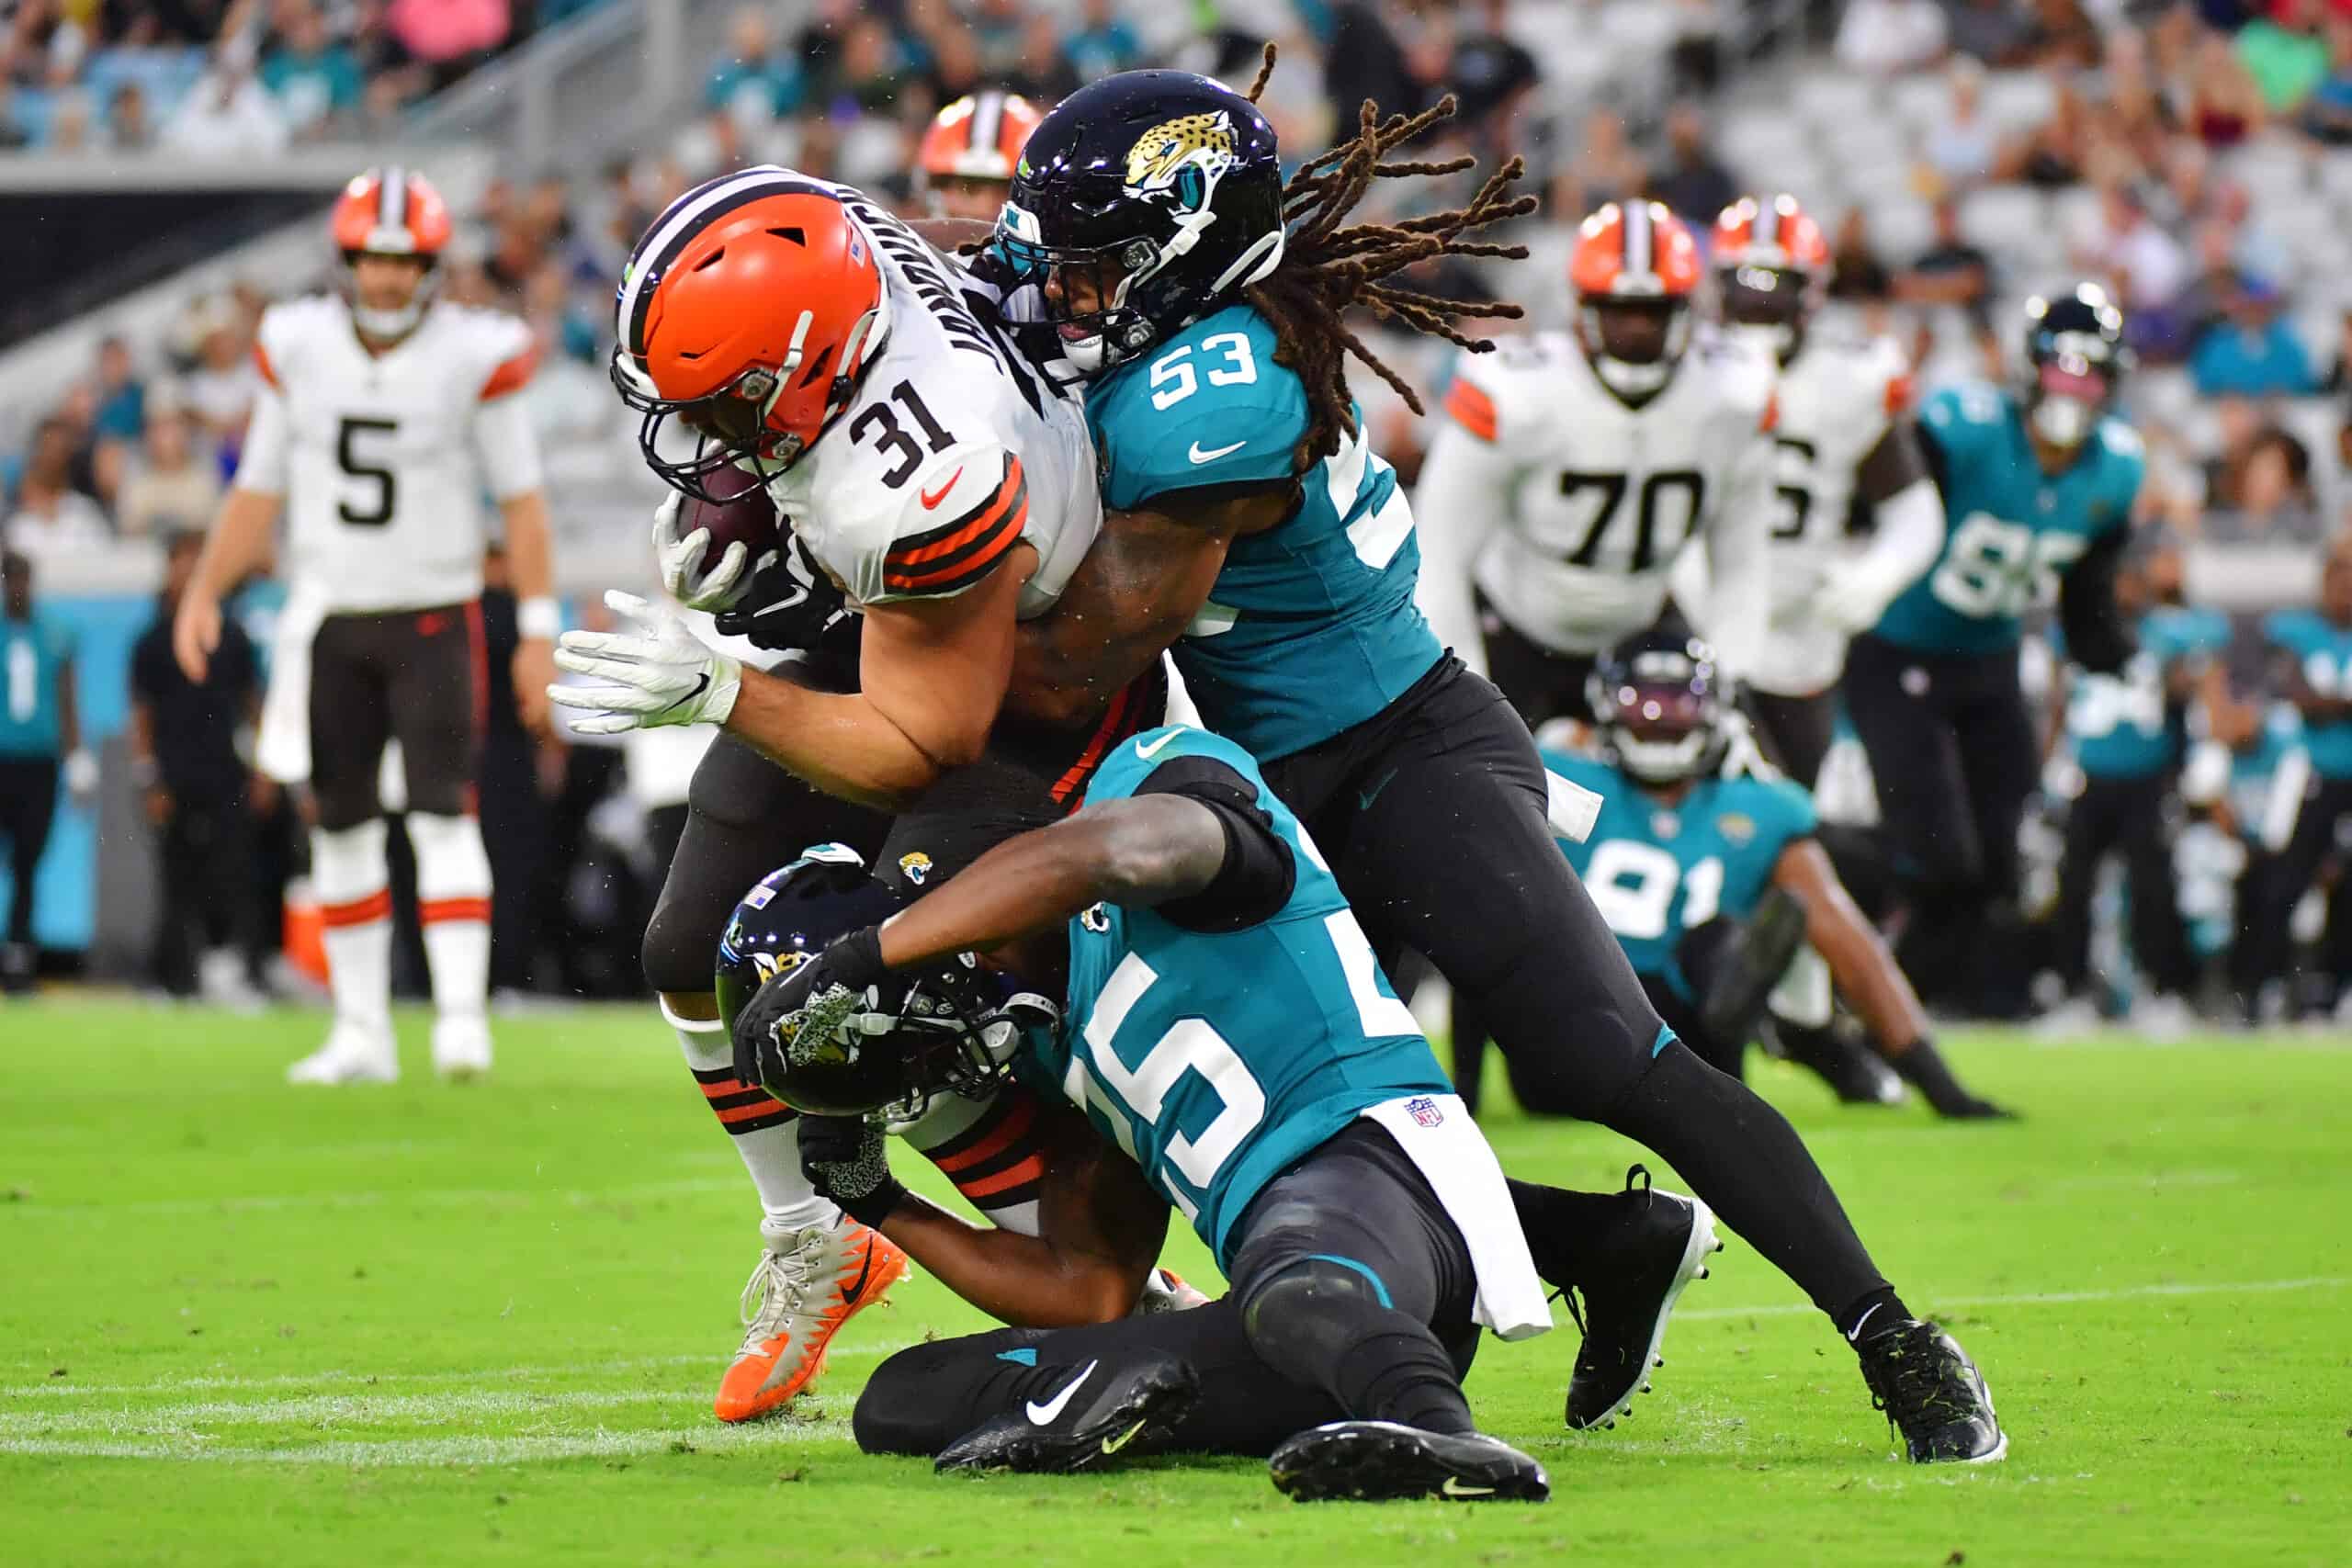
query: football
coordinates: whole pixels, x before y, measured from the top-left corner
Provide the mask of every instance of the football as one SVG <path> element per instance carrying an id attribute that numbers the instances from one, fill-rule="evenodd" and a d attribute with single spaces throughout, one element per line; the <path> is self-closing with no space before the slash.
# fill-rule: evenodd
<path id="1" fill-rule="evenodd" d="M 720 560 L 730 544 L 741 542 L 754 567 L 762 556 L 778 547 L 779 522 L 775 505 L 766 490 L 749 475 L 733 472 L 713 477 L 706 485 L 716 494 L 724 493 L 725 487 L 741 484 L 741 488 L 716 503 L 690 496 L 685 499 L 679 525 L 679 537 L 685 537 L 697 529 L 707 529 L 711 537 L 703 558 L 707 566 Z"/>

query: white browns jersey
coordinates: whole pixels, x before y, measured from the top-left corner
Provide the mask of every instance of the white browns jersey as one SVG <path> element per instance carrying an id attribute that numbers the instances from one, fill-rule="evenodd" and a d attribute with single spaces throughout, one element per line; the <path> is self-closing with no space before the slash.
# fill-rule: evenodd
<path id="1" fill-rule="evenodd" d="M 1018 597 L 1018 614 L 1026 619 L 1049 610 L 1099 531 L 1102 514 L 1091 443 L 1081 407 L 1033 369 L 993 321 L 976 314 L 965 275 L 898 220 L 847 186 L 835 188 L 877 245 L 879 269 L 890 292 L 888 334 L 878 359 L 869 361 L 851 404 L 792 467 L 767 479 L 768 492 L 818 562 L 859 606 L 957 594 L 986 578 L 1022 541 L 1036 548 L 1039 563 Z"/>
<path id="2" fill-rule="evenodd" d="M 1451 421 L 1432 442 L 1414 502 L 1425 540 L 1437 530 L 1476 539 L 1465 567 L 1486 602 L 1521 636 L 1564 655 L 1591 655 L 1654 624 L 1663 607 L 1676 559 L 1693 537 L 1719 533 L 1742 518 L 1733 492 L 1763 476 L 1761 436 L 1773 419 L 1770 359 L 1742 343 L 1702 333 L 1666 388 L 1640 407 L 1630 406 L 1601 383 L 1574 336 L 1553 332 L 1506 344 L 1492 354 L 1463 355 L 1445 403 Z"/>
<path id="3" fill-rule="evenodd" d="M 1817 694 L 1836 682 L 1843 670 L 1847 637 L 1811 611 L 1826 570 L 1851 549 L 1846 529 L 1860 467 L 1895 419 L 1908 411 L 1912 394 L 1908 359 L 1894 339 L 1815 332 L 1808 335 L 1797 357 L 1779 372 L 1772 492 L 1762 500 L 1771 516 L 1767 544 L 1769 616 L 1762 648 L 1744 674 L 1759 690 L 1790 696 Z M 1695 581 L 1702 568 L 1693 559 L 1677 576 L 1678 593 L 1706 630 L 1715 599 Z"/>
<path id="4" fill-rule="evenodd" d="M 530 329 L 517 317 L 435 301 L 410 334 L 379 355 L 362 346 L 345 299 L 328 294 L 273 304 L 261 321 L 254 355 L 266 385 L 256 404 L 235 482 L 240 488 L 286 497 L 289 580 L 309 588 L 329 613 L 392 611 L 457 604 L 479 597 L 488 530 L 484 494 L 503 502 L 541 487 L 537 445 L 517 392 L 529 381 L 537 358 Z"/>

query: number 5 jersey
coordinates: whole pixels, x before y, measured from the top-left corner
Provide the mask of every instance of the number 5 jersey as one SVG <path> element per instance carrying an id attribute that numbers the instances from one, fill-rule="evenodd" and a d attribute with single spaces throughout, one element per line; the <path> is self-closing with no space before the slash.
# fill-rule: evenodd
<path id="1" fill-rule="evenodd" d="M 537 444 L 517 393 L 529 382 L 537 359 L 531 331 L 518 318 L 439 300 L 429 306 L 413 333 L 379 354 L 362 345 L 345 299 L 323 294 L 273 304 L 262 316 L 254 355 L 266 386 L 256 401 L 235 481 L 239 489 L 286 497 L 289 575 L 327 613 L 363 613 L 451 605 L 479 597 L 487 530 L 483 495 L 502 502 L 540 488 Z"/>

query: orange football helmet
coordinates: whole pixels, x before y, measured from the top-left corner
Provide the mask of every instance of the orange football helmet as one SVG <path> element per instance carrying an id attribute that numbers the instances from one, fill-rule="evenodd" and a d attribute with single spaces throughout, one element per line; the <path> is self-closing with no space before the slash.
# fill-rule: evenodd
<path id="1" fill-rule="evenodd" d="M 1659 202 L 1640 200 L 1605 205 L 1583 220 L 1570 258 L 1570 280 L 1578 299 L 1577 334 L 1598 377 L 1623 400 L 1639 403 L 1664 389 L 1688 349 L 1692 330 L 1690 310 L 1704 273 L 1700 250 L 1688 227 Z"/>
<path id="2" fill-rule="evenodd" d="M 372 338 L 395 339 L 414 329 L 438 285 L 438 258 L 451 239 L 454 224 L 447 206 L 436 189 L 423 175 L 396 166 L 368 169 L 347 182 L 330 216 L 330 235 L 345 264 L 354 321 Z M 423 265 L 401 303 L 383 303 L 363 298 L 356 277 L 348 276 L 363 255 L 413 257 Z"/>
<path id="3" fill-rule="evenodd" d="M 718 501 L 704 481 L 731 467 L 771 474 L 791 465 L 844 411 L 863 367 L 880 351 L 888 326 L 888 294 L 872 238 L 830 187 L 770 164 L 718 177 L 684 194 L 656 220 L 634 250 L 620 284 L 612 377 L 625 403 L 644 414 L 639 442 L 650 467 L 673 486 L 701 500 Z M 690 455 L 677 456 L 681 442 L 666 426 L 673 414 L 695 435 Z"/>
<path id="4" fill-rule="evenodd" d="M 1783 364 L 1795 355 L 1809 318 L 1826 295 L 1832 262 L 1829 247 L 1816 221 L 1785 193 L 1761 198 L 1743 197 L 1723 209 L 1713 228 L 1713 247 L 1724 315 L 1727 321 L 1766 332 Z"/>
<path id="5" fill-rule="evenodd" d="M 939 111 L 922 138 L 918 155 L 918 186 L 943 215 L 993 220 L 1004 199 L 1023 147 L 1042 118 L 1041 112 L 1022 96 L 992 89 L 956 99 Z"/>

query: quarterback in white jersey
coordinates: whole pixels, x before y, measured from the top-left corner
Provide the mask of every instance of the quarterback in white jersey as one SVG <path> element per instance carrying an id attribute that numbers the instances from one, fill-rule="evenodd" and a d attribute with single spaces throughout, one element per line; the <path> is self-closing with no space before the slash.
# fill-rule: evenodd
<path id="1" fill-rule="evenodd" d="M 519 319 L 435 300 L 438 257 L 452 231 L 444 201 L 420 175 L 392 167 L 353 179 L 331 215 L 332 236 L 348 268 L 349 292 L 274 305 L 261 321 L 255 355 L 263 381 L 237 472 L 175 622 L 175 654 L 198 681 L 220 634 L 220 595 L 267 559 L 273 523 L 285 513 L 289 599 L 281 621 L 258 751 L 262 767 L 282 780 L 308 782 L 316 808 L 312 876 L 323 907 L 336 1022 L 324 1048 L 290 1069 L 295 1082 L 337 1083 L 397 1076 L 389 1006 L 390 922 L 379 765 L 390 739 L 401 746 L 424 939 L 436 1007 L 434 1062 L 447 1076 L 487 1069 L 490 872 L 474 806 L 486 674 L 480 599 L 489 531 L 482 493 L 497 502 L 519 604 L 515 685 L 526 722 L 540 723 L 559 615 L 549 591 L 549 529 L 534 434 L 516 399 L 537 360 L 531 333 Z"/>
<path id="2" fill-rule="evenodd" d="M 1676 558 L 1695 540 L 1724 581 L 1751 582 L 1760 577 L 1774 412 L 1772 366 L 1747 344 L 1698 333 L 1690 314 L 1703 266 L 1690 232 L 1657 203 L 1606 206 L 1583 222 L 1570 268 L 1581 306 L 1576 333 L 1539 334 L 1485 356 L 1464 356 L 1445 403 L 1452 421 L 1434 436 L 1413 503 L 1422 525 L 1422 606 L 1442 637 L 1467 659 L 1483 653 L 1487 673 L 1532 722 L 1588 715 L 1584 686 L 1597 654 L 1655 623 L 1665 607 Z M 1718 627 L 1719 655 L 1735 672 L 1751 666 L 1762 630 L 1758 613 Z"/>
<path id="3" fill-rule="evenodd" d="M 1810 788 L 1832 739 L 1837 685 L 1851 636 L 1874 625 L 1888 604 L 1935 560 L 1944 533 L 1940 503 L 1911 426 L 1908 358 L 1893 340 L 1838 334 L 1813 323 L 1831 267 L 1828 249 L 1815 221 L 1790 196 L 1742 199 L 1724 209 L 1714 229 L 1713 258 L 1728 332 L 1760 344 L 1780 364 L 1773 489 L 1757 501 L 1769 513 L 1766 637 L 1745 673 L 1755 715 L 1781 764 Z M 1728 584 L 1722 592 L 1695 552 L 1677 570 L 1676 599 L 1707 634 L 1734 617 L 1734 603 L 1754 597 L 1751 583 Z M 1868 544 L 1851 542 L 1848 521 L 1860 509 L 1872 523 Z"/>

